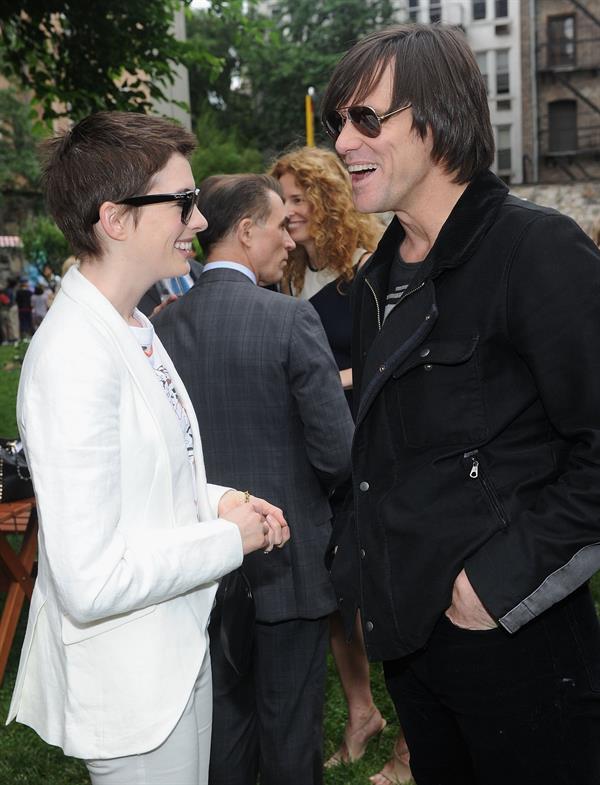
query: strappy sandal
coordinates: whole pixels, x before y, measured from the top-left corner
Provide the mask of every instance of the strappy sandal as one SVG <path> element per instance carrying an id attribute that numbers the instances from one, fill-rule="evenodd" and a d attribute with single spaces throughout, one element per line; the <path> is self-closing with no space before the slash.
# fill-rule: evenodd
<path id="1" fill-rule="evenodd" d="M 410 754 L 404 737 L 402 737 L 395 742 L 391 759 L 386 763 L 381 771 L 368 778 L 373 785 L 408 785 L 412 780 L 412 776 L 409 764 Z"/>
<path id="2" fill-rule="evenodd" d="M 361 759 L 364 755 L 370 742 L 375 739 L 379 740 L 387 724 L 386 720 L 381 716 L 378 709 L 374 710 L 365 722 L 357 729 L 353 731 L 349 731 L 347 723 L 344 732 L 344 738 L 339 748 L 324 764 L 324 768 L 331 768 L 343 764 L 353 763 Z M 361 735 L 365 729 L 371 724 L 373 719 L 378 713 L 380 721 L 374 731 L 358 742 L 355 741 L 356 737 Z"/>

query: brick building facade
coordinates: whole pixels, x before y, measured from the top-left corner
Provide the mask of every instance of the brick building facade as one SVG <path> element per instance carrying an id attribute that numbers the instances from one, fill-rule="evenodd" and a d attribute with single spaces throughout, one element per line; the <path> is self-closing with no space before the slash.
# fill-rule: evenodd
<path id="1" fill-rule="evenodd" d="M 522 94 L 523 118 L 523 153 L 526 164 L 524 182 L 571 183 L 600 179 L 600 0 L 521 0 L 523 90 Z"/>

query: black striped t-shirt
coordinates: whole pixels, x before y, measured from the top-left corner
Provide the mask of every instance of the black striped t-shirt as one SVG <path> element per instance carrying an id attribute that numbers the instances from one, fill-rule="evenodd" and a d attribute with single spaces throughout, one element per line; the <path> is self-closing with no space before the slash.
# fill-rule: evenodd
<path id="1" fill-rule="evenodd" d="M 404 295 L 408 288 L 422 262 L 418 262 L 408 263 L 404 262 L 398 252 L 392 262 L 388 284 L 388 293 L 386 299 L 384 313 L 384 321 L 388 316 Z"/>

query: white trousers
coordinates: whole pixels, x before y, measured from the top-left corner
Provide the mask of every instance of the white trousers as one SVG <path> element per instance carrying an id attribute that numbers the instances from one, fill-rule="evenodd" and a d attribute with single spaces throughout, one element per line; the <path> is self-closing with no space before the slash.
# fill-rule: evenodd
<path id="1" fill-rule="evenodd" d="M 85 760 L 91 780 L 91 785 L 207 785 L 212 721 L 212 683 L 209 650 L 207 650 L 202 667 L 183 713 L 177 724 L 164 742 L 153 750 L 142 754 L 103 760 Z"/>

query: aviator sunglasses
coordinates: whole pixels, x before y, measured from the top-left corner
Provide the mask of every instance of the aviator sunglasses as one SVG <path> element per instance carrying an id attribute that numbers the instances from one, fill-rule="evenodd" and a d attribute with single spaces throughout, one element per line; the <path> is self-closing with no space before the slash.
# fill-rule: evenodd
<path id="1" fill-rule="evenodd" d="M 368 138 L 375 138 L 380 135 L 382 123 L 389 118 L 411 107 L 410 102 L 408 104 L 385 114 L 378 115 L 372 107 L 360 105 L 345 107 L 328 112 L 323 118 L 323 124 L 326 131 L 335 143 L 341 133 L 344 126 L 349 118 L 356 130 Z"/>
<path id="2" fill-rule="evenodd" d="M 194 208 L 197 204 L 200 190 L 197 186 L 196 188 L 179 193 L 163 194 L 151 194 L 129 197 L 118 202 L 118 204 L 123 204 L 133 206 L 142 206 L 152 204 L 174 201 L 181 203 L 181 222 L 186 226 L 189 222 Z"/>

